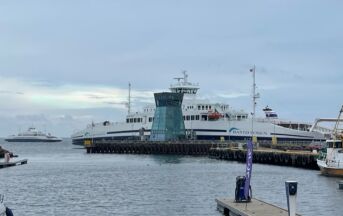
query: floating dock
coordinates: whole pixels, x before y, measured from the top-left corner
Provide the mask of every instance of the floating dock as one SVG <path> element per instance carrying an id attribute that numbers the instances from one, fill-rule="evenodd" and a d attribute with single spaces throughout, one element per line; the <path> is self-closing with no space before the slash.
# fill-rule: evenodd
<path id="1" fill-rule="evenodd" d="M 231 199 L 221 198 L 220 199 L 216 199 L 218 212 L 219 211 L 225 215 L 230 216 L 288 216 L 288 211 L 284 209 L 274 205 L 265 202 L 254 198 L 248 203 L 241 203 L 243 202 L 238 203 L 233 200 L 235 199 Z M 298 213 L 297 216 L 301 216 Z"/>
<path id="2" fill-rule="evenodd" d="M 318 158 L 318 153 L 313 153 L 309 151 L 287 150 L 282 150 L 262 148 L 263 149 L 253 149 L 253 163 L 259 163 L 276 165 L 285 166 L 289 166 L 319 170 L 316 160 L 317 156 Z M 246 161 L 246 149 L 230 148 L 212 148 L 209 152 L 209 156 L 212 158 L 226 160 L 230 160 L 244 162 Z"/>
<path id="3" fill-rule="evenodd" d="M 27 159 L 24 159 L 22 160 L 10 162 L 0 162 L 0 169 L 3 168 L 5 168 L 15 166 L 27 164 L 28 159 L 27 161 Z"/>

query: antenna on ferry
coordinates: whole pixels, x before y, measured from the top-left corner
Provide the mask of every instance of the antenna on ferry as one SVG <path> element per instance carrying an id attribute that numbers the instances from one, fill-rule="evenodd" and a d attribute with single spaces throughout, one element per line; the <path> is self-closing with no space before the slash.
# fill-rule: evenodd
<path id="1" fill-rule="evenodd" d="M 188 81 L 188 75 L 186 70 L 183 70 L 182 72 L 184 76 L 183 81 L 184 79 L 184 83 L 187 83 Z"/>
<path id="2" fill-rule="evenodd" d="M 128 114 L 132 113 L 131 112 L 131 84 L 129 81 L 128 88 L 129 86 L 128 93 Z"/>
<path id="3" fill-rule="evenodd" d="M 257 86 L 256 88 L 255 76 L 255 72 L 256 68 L 254 64 L 254 66 L 251 70 L 250 68 L 250 72 L 252 72 L 253 79 L 252 94 L 253 109 L 252 116 L 252 138 L 254 135 L 254 129 L 253 125 L 256 111 L 256 103 L 257 105 L 256 99 L 260 98 L 260 94 L 255 92 L 257 91 L 256 90 Z"/>

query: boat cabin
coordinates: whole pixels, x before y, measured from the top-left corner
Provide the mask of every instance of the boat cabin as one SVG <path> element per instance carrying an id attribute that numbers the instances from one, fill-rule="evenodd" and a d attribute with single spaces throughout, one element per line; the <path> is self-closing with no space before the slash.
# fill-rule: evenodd
<path id="1" fill-rule="evenodd" d="M 327 140 L 326 145 L 327 143 L 327 148 L 342 148 L 342 140 Z"/>

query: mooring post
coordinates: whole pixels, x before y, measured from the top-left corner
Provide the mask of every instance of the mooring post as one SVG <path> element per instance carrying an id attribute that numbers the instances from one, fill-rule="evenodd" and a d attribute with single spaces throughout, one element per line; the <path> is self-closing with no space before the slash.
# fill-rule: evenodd
<path id="1" fill-rule="evenodd" d="M 297 187 L 297 182 L 295 181 L 287 181 L 285 182 L 286 190 L 287 201 L 288 209 L 288 215 L 291 216 L 295 216 L 296 214 L 296 205 Z"/>

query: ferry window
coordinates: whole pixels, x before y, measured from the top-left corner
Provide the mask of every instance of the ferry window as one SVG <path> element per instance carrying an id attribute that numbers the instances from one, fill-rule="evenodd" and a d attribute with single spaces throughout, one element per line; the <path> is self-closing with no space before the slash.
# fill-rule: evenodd
<path id="1" fill-rule="evenodd" d="M 202 106 L 202 110 L 204 110 L 204 106 Z"/>
<path id="2" fill-rule="evenodd" d="M 149 116 L 148 121 L 151 122 L 152 120 L 151 116 L 150 118 Z"/>
<path id="3" fill-rule="evenodd" d="M 133 123 L 133 119 L 131 117 L 130 122 L 131 123 Z"/>
<path id="4" fill-rule="evenodd" d="M 126 119 L 126 122 L 129 123 L 129 119 Z"/>
<path id="5" fill-rule="evenodd" d="M 196 114 L 196 120 L 199 120 L 200 119 L 198 114 L 197 116 Z"/>
<path id="6" fill-rule="evenodd" d="M 135 124 L 137 121 L 137 119 L 135 117 L 133 121 L 134 121 Z"/>
<path id="7" fill-rule="evenodd" d="M 207 115 L 202 115 L 201 118 L 202 119 L 200 120 L 207 121 Z"/>
<path id="8" fill-rule="evenodd" d="M 209 109 L 211 109 L 211 106 L 209 106 Z"/>
<path id="9" fill-rule="evenodd" d="M 190 116 L 188 114 L 186 117 L 186 120 L 190 120 Z"/>
<path id="10" fill-rule="evenodd" d="M 198 109 L 199 110 L 201 110 L 201 106 L 199 104 Z"/>
<path id="11" fill-rule="evenodd" d="M 208 106 L 206 105 L 205 109 L 208 110 Z"/>
<path id="12" fill-rule="evenodd" d="M 191 115 L 191 120 L 195 120 L 194 115 Z"/>

